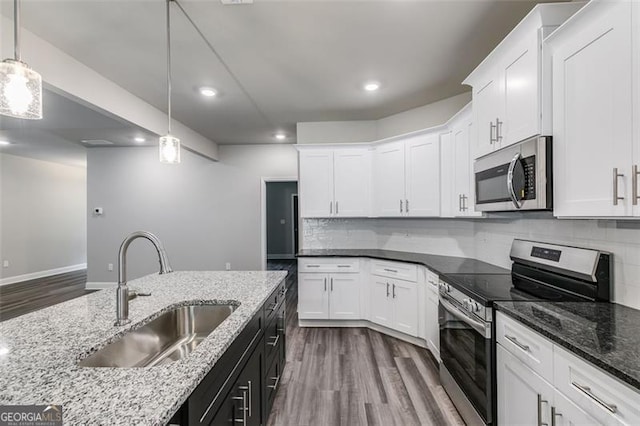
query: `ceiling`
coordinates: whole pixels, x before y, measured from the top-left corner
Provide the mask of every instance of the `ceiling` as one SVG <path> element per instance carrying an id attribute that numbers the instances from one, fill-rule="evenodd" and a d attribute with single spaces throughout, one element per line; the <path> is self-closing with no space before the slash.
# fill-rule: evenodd
<path id="1" fill-rule="evenodd" d="M 226 6 L 215 0 L 181 0 L 172 6 L 174 117 L 203 135 L 220 144 L 280 143 L 272 137 L 279 129 L 290 135 L 285 142 L 295 142 L 295 123 L 303 121 L 366 120 L 378 119 L 467 91 L 460 83 L 538 1 L 527 0 L 413 0 L 346 0 L 338 1 L 302 0 L 280 1 L 257 0 L 251 5 Z M 164 0 L 24 0 L 22 22 L 24 26 L 149 103 L 166 112 Z M 244 88 L 244 92 L 189 22 L 180 7 L 189 15 Z M 199 86 L 212 86 L 221 92 L 217 98 L 204 98 L 196 91 Z M 367 80 L 380 81 L 381 89 L 374 93 L 365 92 L 362 87 Z M 11 8 L 4 5 L 2 12 L 10 16 Z M 22 53 L 28 63 L 29 52 Z"/>
<path id="2" fill-rule="evenodd" d="M 80 102 L 46 89 L 43 92 L 43 120 L 21 120 L 0 115 L 0 140 L 10 142 L 10 145 L 0 145 L 0 153 L 4 153 L 86 168 L 86 149 L 93 146 L 81 141 L 86 140 L 106 140 L 112 144 L 105 146 L 151 146 L 157 140 L 157 136 L 149 133 L 143 129 L 114 117 L 104 111 L 99 111 Z M 134 137 L 144 137 L 147 141 L 143 143 L 135 142 Z"/>

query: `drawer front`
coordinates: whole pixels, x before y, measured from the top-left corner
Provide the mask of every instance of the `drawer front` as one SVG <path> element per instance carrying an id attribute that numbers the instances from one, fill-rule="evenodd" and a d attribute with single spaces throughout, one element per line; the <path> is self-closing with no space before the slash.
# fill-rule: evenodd
<path id="1" fill-rule="evenodd" d="M 549 340 L 501 312 L 497 312 L 496 321 L 496 338 L 498 343 L 534 371 L 546 380 L 552 383 L 553 379 L 553 345 Z"/>
<path id="2" fill-rule="evenodd" d="M 426 279 L 427 287 L 426 285 L 427 290 L 431 292 L 432 296 L 434 293 L 436 297 L 438 297 L 439 291 L 439 276 L 435 273 L 427 269 L 426 272 Z"/>
<path id="3" fill-rule="evenodd" d="M 285 301 L 286 293 L 286 289 L 284 281 L 276 288 L 266 301 L 264 305 L 264 310 L 265 324 L 269 324 L 274 319 L 279 306 L 281 304 Z"/>
<path id="4" fill-rule="evenodd" d="M 417 282 L 417 265 L 406 263 L 375 260 L 372 263 L 372 274 L 380 276 L 399 279 L 413 282 Z"/>
<path id="5" fill-rule="evenodd" d="M 278 355 L 284 342 L 285 324 L 285 305 L 283 302 L 279 307 L 276 317 L 269 323 L 265 329 L 265 344 L 266 364 L 270 366 L 274 358 Z"/>
<path id="6" fill-rule="evenodd" d="M 360 266 L 360 262 L 358 258 L 298 258 L 298 268 L 299 272 L 322 273 L 333 273 L 337 272 L 344 273 L 355 273 L 359 272 Z"/>
<path id="7" fill-rule="evenodd" d="M 640 392 L 619 381 L 605 372 L 561 348 L 556 345 L 554 355 L 554 375 L 555 387 L 572 401 L 581 409 L 598 420 L 602 424 L 640 425 Z"/>

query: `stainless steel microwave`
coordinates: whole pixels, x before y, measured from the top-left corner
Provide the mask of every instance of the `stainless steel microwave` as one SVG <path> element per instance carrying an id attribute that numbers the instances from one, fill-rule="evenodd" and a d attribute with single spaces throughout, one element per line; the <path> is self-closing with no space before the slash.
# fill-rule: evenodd
<path id="1" fill-rule="evenodd" d="M 475 183 L 475 207 L 477 211 L 509 211 L 532 210 L 551 210 L 553 197 L 552 192 L 552 164 L 551 137 L 541 137 L 533 138 L 495 151 L 476 160 L 474 165 Z"/>

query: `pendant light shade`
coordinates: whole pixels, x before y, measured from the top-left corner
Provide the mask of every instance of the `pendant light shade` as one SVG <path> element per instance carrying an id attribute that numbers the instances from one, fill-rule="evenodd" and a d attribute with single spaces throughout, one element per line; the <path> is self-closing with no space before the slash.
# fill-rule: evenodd
<path id="1" fill-rule="evenodd" d="M 42 80 L 41 76 L 20 59 L 20 48 L 19 44 L 20 26 L 20 12 L 18 0 L 14 0 L 14 59 L 6 59 L 0 63 L 0 115 L 23 119 L 42 119 Z"/>
<path id="2" fill-rule="evenodd" d="M 166 41 L 167 53 L 167 90 L 168 122 L 168 130 L 167 134 L 159 138 L 159 159 L 162 164 L 179 164 L 181 160 L 180 157 L 180 139 L 177 138 L 171 135 L 171 81 L 171 49 L 170 26 L 170 4 L 171 0 L 166 0 L 166 33 L 167 37 Z"/>
<path id="3" fill-rule="evenodd" d="M 168 134 L 159 138 L 159 150 L 160 162 L 166 164 L 176 164 L 180 163 L 180 139 Z"/>

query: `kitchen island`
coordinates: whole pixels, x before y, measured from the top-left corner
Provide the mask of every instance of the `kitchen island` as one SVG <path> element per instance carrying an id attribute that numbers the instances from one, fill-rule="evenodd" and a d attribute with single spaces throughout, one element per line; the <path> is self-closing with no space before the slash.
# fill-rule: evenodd
<path id="1" fill-rule="evenodd" d="M 153 425 L 166 424 L 183 405 L 244 329 L 263 309 L 265 302 L 272 300 L 274 292 L 282 287 L 287 272 L 272 272 L 178 272 L 162 275 L 151 275 L 128 282 L 130 287 L 139 291 L 151 293 L 150 297 L 138 297 L 130 302 L 130 324 L 120 327 L 115 326 L 115 290 L 104 290 L 0 323 L 0 405 L 59 404 L 63 407 L 64 424 L 136 424 Z M 167 311 L 182 304 L 232 304 L 237 306 L 234 312 L 209 335 L 200 344 L 187 358 L 165 365 L 146 368 L 101 368 L 79 367 L 78 362 L 132 330 L 137 329 Z"/>

